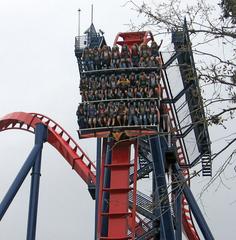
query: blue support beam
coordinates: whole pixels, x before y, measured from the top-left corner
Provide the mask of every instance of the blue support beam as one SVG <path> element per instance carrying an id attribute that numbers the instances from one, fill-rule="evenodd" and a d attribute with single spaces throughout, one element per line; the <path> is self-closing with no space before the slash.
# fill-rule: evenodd
<path id="1" fill-rule="evenodd" d="M 41 150 L 41 146 L 39 145 L 35 145 L 32 150 L 22 167 L 17 175 L 14 180 L 12 184 L 0 204 L 0 222 L 8 208 L 13 200 L 18 191 L 26 177 L 33 165 L 34 165 L 36 157 L 40 151 Z"/>
<path id="2" fill-rule="evenodd" d="M 153 180 L 152 178 L 153 184 L 152 182 L 153 186 L 152 192 L 153 196 L 153 203 L 154 207 L 153 209 L 153 213 L 155 217 L 155 218 L 153 221 L 153 228 L 155 228 L 160 231 L 156 231 L 156 233 L 154 237 L 154 240 L 165 239 L 165 235 L 162 222 L 163 222 L 163 220 L 161 212 L 160 203 L 159 205 L 160 200 L 158 192 L 156 185 L 156 177 L 154 171 L 152 172 L 153 176 Z"/>
<path id="3" fill-rule="evenodd" d="M 96 189 L 95 206 L 95 240 L 97 240 L 97 235 L 98 215 L 99 201 L 99 197 L 100 181 L 101 164 L 101 138 L 97 138 L 97 151 L 96 168 Z"/>
<path id="4" fill-rule="evenodd" d="M 161 143 L 160 136 L 155 136 L 157 137 L 151 137 L 149 138 L 153 160 L 155 179 L 156 177 L 156 186 L 160 203 L 162 220 L 161 223 L 161 228 L 163 228 L 166 240 L 176 240 L 174 230 L 173 221 L 170 209 L 170 205 L 168 195 L 165 173 L 164 163 L 163 150 Z"/>
<path id="5" fill-rule="evenodd" d="M 105 165 L 110 165 L 112 161 L 112 154 L 111 145 L 112 143 L 110 139 L 108 137 L 107 143 L 103 145 L 106 146 L 106 152 Z M 107 213 L 109 210 L 109 198 L 110 196 L 108 191 L 104 191 L 102 195 L 102 211 L 103 213 Z M 101 236 L 103 237 L 107 237 L 108 233 L 108 217 L 106 216 L 102 216 L 102 223 Z M 110 188 L 110 178 L 111 173 L 110 168 L 108 168 L 106 167 L 104 171 L 104 177 L 103 181 L 104 181 L 103 187 L 106 188 Z"/>
<path id="6" fill-rule="evenodd" d="M 214 238 L 210 230 L 198 205 L 189 187 L 186 182 L 186 181 L 178 164 L 177 163 L 173 166 L 176 174 L 178 174 L 178 178 L 181 182 L 183 185 L 183 192 L 185 196 L 191 210 L 200 229 L 203 235 L 206 240 L 214 240 Z"/>
<path id="7" fill-rule="evenodd" d="M 40 174 L 41 168 L 41 159 L 43 144 L 47 139 L 47 128 L 44 124 L 40 123 L 36 125 L 35 132 L 35 145 L 39 145 L 40 146 L 40 150 L 36 157 L 36 159 L 32 169 L 31 180 L 30 200 L 29 205 L 28 221 L 27 232 L 27 240 L 35 240 L 36 232 L 37 217 L 38 203 L 39 190 L 40 180 L 41 172 Z"/>
<path id="8" fill-rule="evenodd" d="M 174 199 L 174 203 L 175 219 L 176 239 L 178 240 L 182 240 L 182 189 L 180 185 L 179 184 L 178 179 L 174 176 L 174 172 L 173 171 L 172 180 L 172 188 Z"/>

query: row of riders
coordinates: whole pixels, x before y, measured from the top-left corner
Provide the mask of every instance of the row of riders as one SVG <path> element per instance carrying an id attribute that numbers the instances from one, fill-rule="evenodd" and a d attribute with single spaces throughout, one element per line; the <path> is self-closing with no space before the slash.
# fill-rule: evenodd
<path id="1" fill-rule="evenodd" d="M 88 71 L 104 69 L 113 68 L 118 68 L 141 67 L 155 67 L 160 65 L 161 63 L 159 51 L 161 44 L 159 45 L 153 40 L 150 47 L 145 43 L 141 44 L 142 45 L 135 44 L 130 48 L 125 44 L 121 47 L 121 51 L 117 45 L 114 45 L 112 48 L 106 45 L 101 48 L 90 48 L 86 47 L 83 51 L 82 56 L 82 62 L 84 67 L 84 71 Z"/>
<path id="2" fill-rule="evenodd" d="M 122 73 L 121 75 L 115 75 L 113 74 L 108 76 L 102 75 L 99 78 L 94 75 L 87 77 L 82 75 L 80 83 L 80 92 L 82 96 L 82 101 L 88 101 L 107 100 L 112 99 L 135 98 L 161 98 L 161 93 L 160 76 L 153 72 L 149 74 L 143 72 L 138 74 L 132 73 L 128 76 Z"/>
<path id="3" fill-rule="evenodd" d="M 105 127 L 128 126 L 136 126 L 143 125 L 141 126 L 153 125 L 157 125 L 160 121 L 160 100 L 149 100 L 147 101 L 141 100 L 137 101 L 117 101 L 101 102 L 85 103 L 81 103 L 78 107 L 77 112 L 78 122 L 80 129 L 92 128 Z"/>

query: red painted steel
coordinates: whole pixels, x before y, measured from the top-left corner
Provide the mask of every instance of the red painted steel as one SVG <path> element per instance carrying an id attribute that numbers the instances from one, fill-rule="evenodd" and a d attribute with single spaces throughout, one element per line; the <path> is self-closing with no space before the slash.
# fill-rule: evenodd
<path id="1" fill-rule="evenodd" d="M 147 43 L 154 40 L 152 33 L 149 31 L 144 31 L 140 32 L 122 32 L 118 33 L 115 39 L 114 44 L 114 45 L 118 45 L 123 46 L 124 44 L 128 45 L 129 48 L 131 48 L 133 44 L 137 44 L 139 45 L 143 43 Z"/>
<path id="2" fill-rule="evenodd" d="M 13 129 L 18 129 L 28 131 L 34 133 L 34 128 L 37 123 L 43 123 L 48 126 L 48 141 L 51 145 L 57 149 L 57 150 L 80 176 L 87 184 L 96 182 L 95 172 L 96 170 L 95 166 L 93 163 L 74 140 L 72 138 L 62 127 L 51 119 L 43 115 L 35 113 L 14 112 L 7 115 L 0 119 L 0 131 L 3 131 Z"/>
<path id="3" fill-rule="evenodd" d="M 135 228 L 134 232 L 136 237 L 141 237 L 144 233 L 145 235 L 145 229 L 144 231 L 143 225 L 145 225 L 146 226 L 142 219 L 137 215 L 136 214 Z M 131 216 L 130 218 L 129 216 L 128 221 L 129 226 L 132 226 L 133 222 L 133 218 Z"/>
<path id="4" fill-rule="evenodd" d="M 133 204 L 132 213 L 131 220 L 132 218 L 131 230 L 133 239 L 135 239 L 136 225 L 136 217 L 135 219 L 136 214 L 137 190 L 137 179 L 138 161 L 138 142 L 137 139 L 134 143 L 134 164 L 133 169 L 134 167 L 133 173 L 134 171 L 133 184 Z"/>
<path id="5" fill-rule="evenodd" d="M 128 236 L 128 217 L 131 216 L 135 218 L 129 210 L 128 197 L 129 191 L 131 190 L 129 185 L 130 163 L 130 150 L 131 144 L 131 141 L 121 142 L 116 145 L 112 148 L 112 163 L 110 167 L 111 170 L 110 189 L 107 190 L 110 192 L 110 197 L 108 219 L 108 239 L 134 239 L 134 235 L 133 237 Z"/>
<path id="6" fill-rule="evenodd" d="M 136 183 L 137 179 L 134 179 L 133 187 L 130 187 L 129 180 L 130 170 L 131 166 L 137 174 L 137 159 L 138 155 L 137 146 L 137 141 L 124 141 L 118 142 L 111 147 L 111 156 L 112 160 L 111 164 L 104 164 L 105 156 L 105 145 L 103 145 L 103 152 L 101 172 L 100 178 L 99 205 L 99 214 L 98 233 L 99 239 L 135 239 L 135 229 L 137 225 L 135 221 L 136 219 L 136 212 L 135 208 L 129 211 L 129 201 L 128 203 L 129 195 L 129 191 L 136 187 Z M 102 200 L 102 193 L 105 191 L 109 192 L 109 208 L 107 212 L 103 212 L 101 204 Z M 108 220 L 108 237 L 101 237 L 102 220 L 102 216 L 107 216 Z M 109 188 L 104 188 L 103 184 L 104 182 L 104 172 L 106 168 L 110 168 L 110 181 Z M 130 157 L 131 145 L 134 144 L 135 150 L 135 156 L 134 163 L 131 162 Z M 136 191 L 134 191 L 133 199 L 135 205 L 136 197 Z M 131 230 L 131 234 L 128 233 L 129 228 Z"/>

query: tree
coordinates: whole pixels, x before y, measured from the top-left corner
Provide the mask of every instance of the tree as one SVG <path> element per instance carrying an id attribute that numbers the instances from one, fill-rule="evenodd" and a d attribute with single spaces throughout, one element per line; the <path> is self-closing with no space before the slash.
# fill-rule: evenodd
<path id="1" fill-rule="evenodd" d="M 236 23 L 236 1 L 234 0 L 222 0 L 221 3 L 221 7 L 223 8 L 224 14 L 223 16 L 226 18 L 231 18 L 232 22 L 235 23 Z"/>
<path id="2" fill-rule="evenodd" d="M 139 14 L 145 16 L 146 21 L 137 26 L 131 22 L 132 27 L 139 30 L 147 27 L 153 29 L 157 35 L 163 33 L 167 35 L 173 31 L 183 28 L 183 20 L 186 16 L 187 22 L 188 30 L 192 44 L 192 48 L 195 59 L 198 79 L 204 96 L 204 106 L 206 110 L 206 119 L 210 125 L 226 128 L 225 124 L 235 118 L 236 105 L 235 107 L 236 99 L 236 25 L 236 0 L 224 0 L 217 2 L 199 0 L 189 4 L 184 4 L 179 0 L 168 0 L 162 3 L 156 4 L 153 2 L 150 4 L 144 3 L 140 5 L 131 0 L 126 3 L 131 4 L 132 8 Z M 224 170 L 231 162 L 236 153 L 232 148 L 228 158 L 223 164 L 221 168 L 217 170 L 212 179 L 213 180 L 220 176 Z M 236 138 L 232 138 L 229 142 L 218 151 L 213 154 L 212 158 L 214 159 L 231 147 L 236 140 Z M 220 102 L 221 108 L 218 107 Z"/>

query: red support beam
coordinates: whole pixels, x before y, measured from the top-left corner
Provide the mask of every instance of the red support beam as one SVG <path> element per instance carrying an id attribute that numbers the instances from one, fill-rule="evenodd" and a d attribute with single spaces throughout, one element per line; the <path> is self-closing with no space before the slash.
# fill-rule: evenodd
<path id="1" fill-rule="evenodd" d="M 129 193 L 132 189 L 134 195 L 133 196 L 134 204 L 136 199 L 136 192 L 133 188 L 136 188 L 136 181 L 134 181 L 133 187 L 130 186 L 129 182 L 130 168 L 134 168 L 134 172 L 137 172 L 137 160 L 138 154 L 136 141 L 135 144 L 135 156 L 134 162 L 131 162 L 130 156 L 131 152 L 131 147 L 134 142 L 129 140 L 121 142 L 116 142 L 111 148 L 111 164 L 104 164 L 104 160 L 105 158 L 103 150 L 103 160 L 100 180 L 101 184 L 99 200 L 102 201 L 101 197 L 103 192 L 109 192 L 109 210 L 104 213 L 100 203 L 99 212 L 99 226 L 98 233 L 99 239 L 124 239 L 135 239 L 135 230 L 136 224 L 135 220 L 136 212 L 135 208 L 131 211 L 129 208 Z M 109 168 L 110 174 L 110 180 L 109 187 L 104 187 L 102 184 L 104 181 L 104 172 L 106 168 Z M 103 224 L 101 220 L 103 216 L 106 216 L 108 220 L 107 229 L 107 236 L 101 236 L 101 229 L 105 227 L 101 225 Z M 127 232 L 130 227 L 133 232 L 131 235 Z M 104 145 L 103 149 L 107 149 Z"/>
<path id="2" fill-rule="evenodd" d="M 117 144 L 112 150 L 112 165 L 120 165 L 115 168 L 111 168 L 110 194 L 110 203 L 109 214 L 108 237 L 111 237 L 112 239 L 119 238 L 124 239 L 127 237 L 128 229 L 128 217 L 131 213 L 130 214 L 128 204 L 129 182 L 129 172 L 130 166 L 129 168 L 130 160 L 130 144 L 127 140 L 126 142 L 122 142 Z"/>

